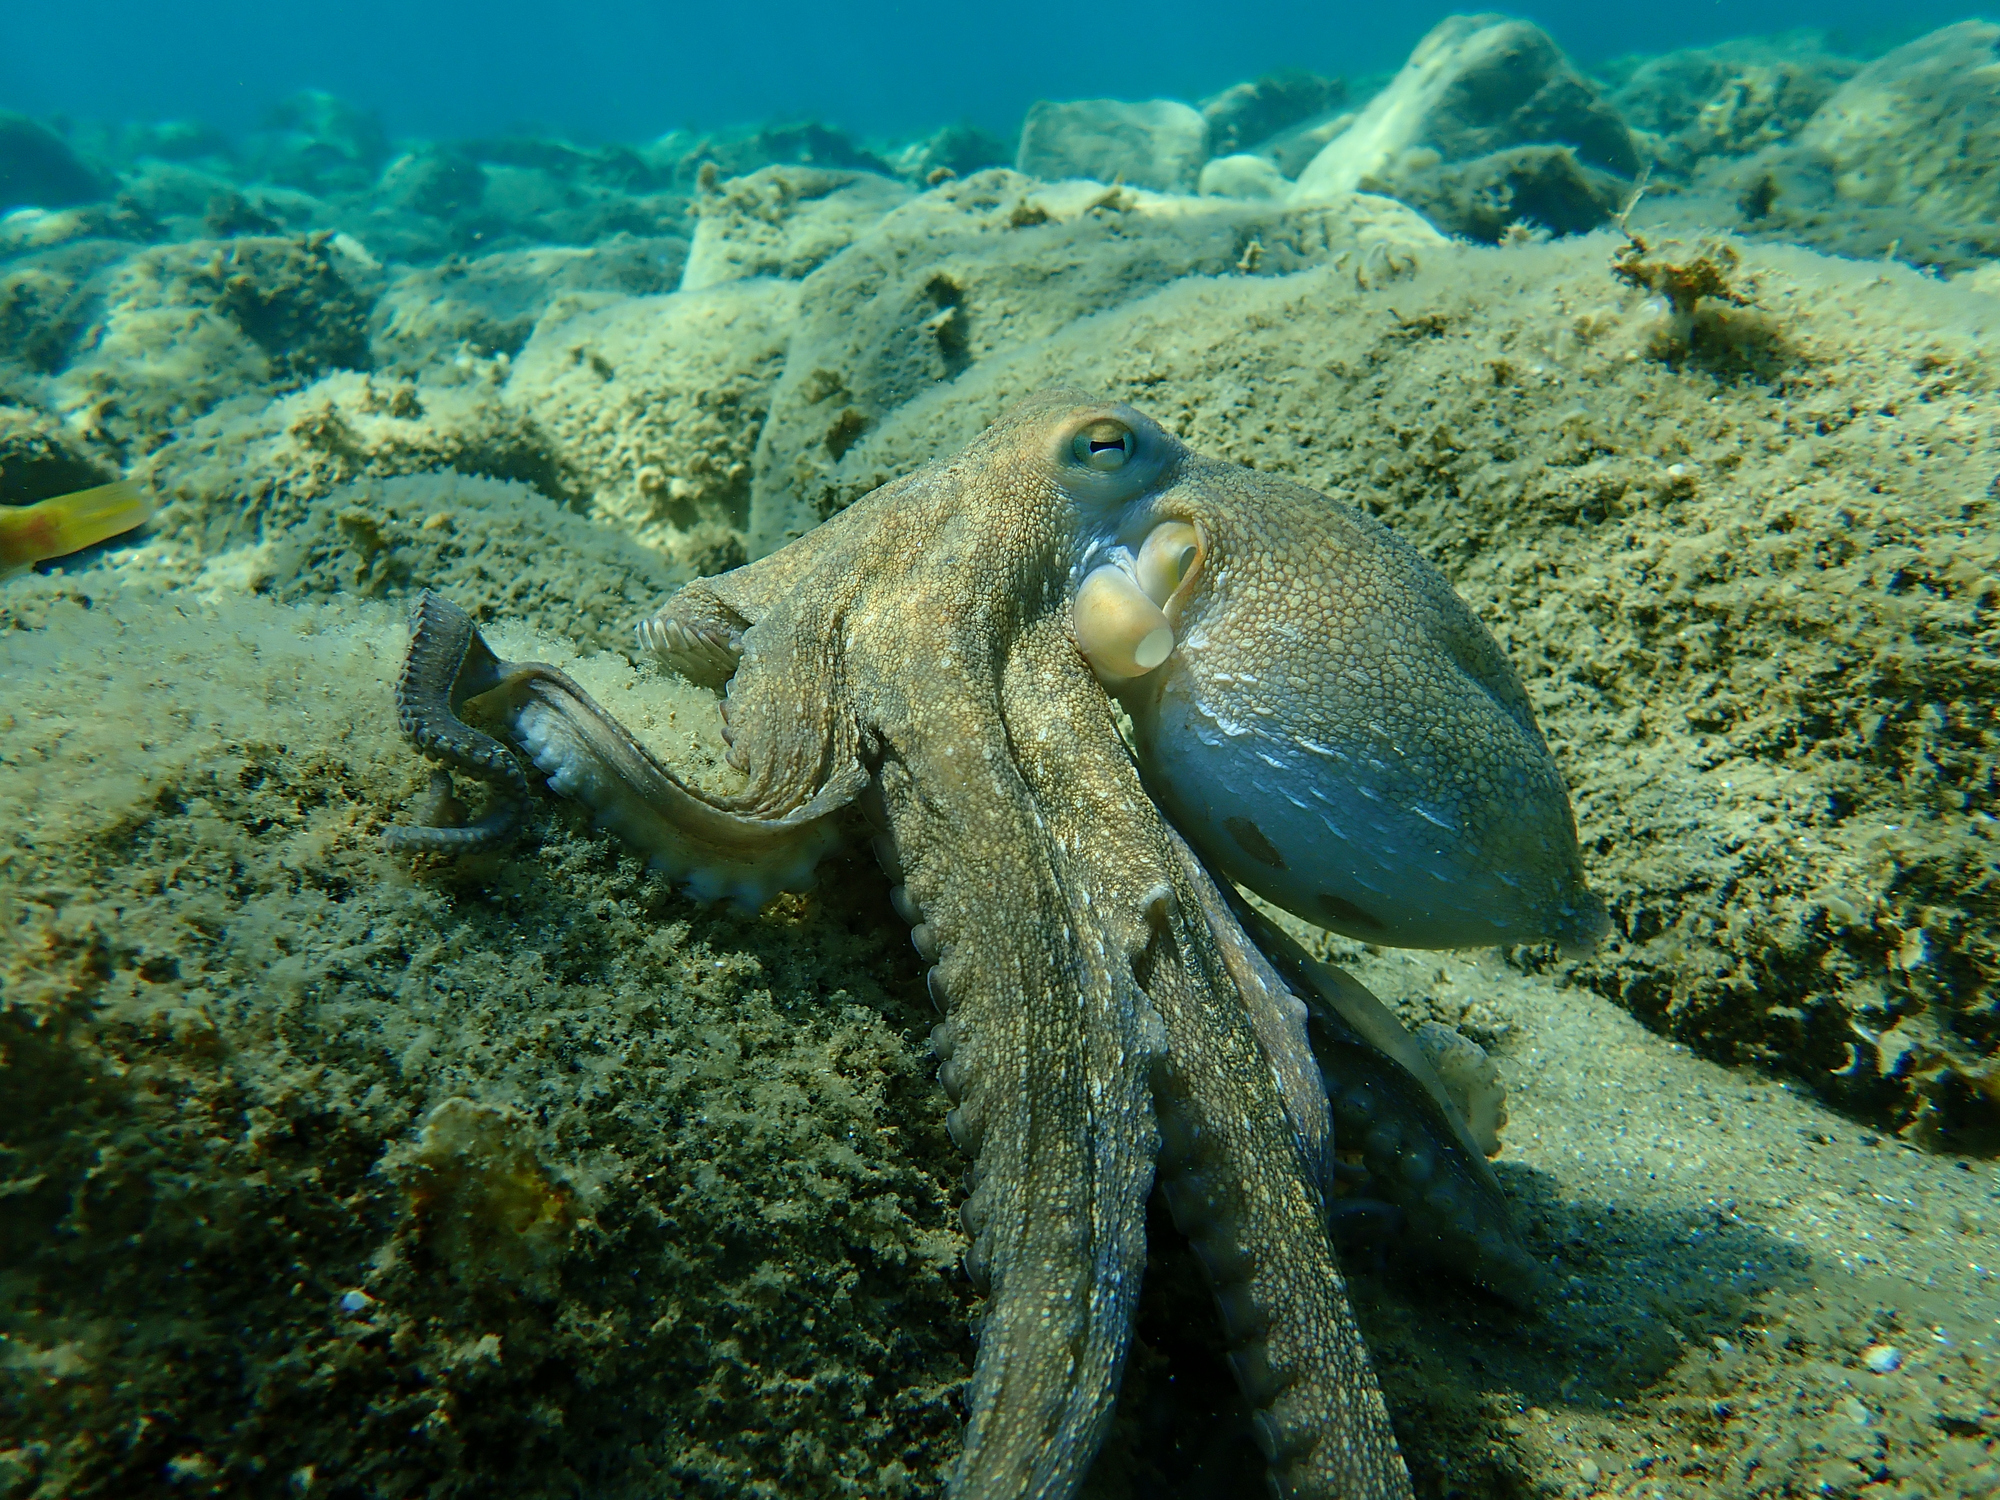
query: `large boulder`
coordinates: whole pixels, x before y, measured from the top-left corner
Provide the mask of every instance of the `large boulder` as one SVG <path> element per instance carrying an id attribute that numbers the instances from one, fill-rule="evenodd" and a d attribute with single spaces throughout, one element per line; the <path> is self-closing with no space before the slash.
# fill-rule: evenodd
<path id="1" fill-rule="evenodd" d="M 635 239 L 621 236 L 590 248 L 551 246 L 511 251 L 409 271 L 394 280 L 375 305 L 370 320 L 370 349 L 375 368 L 447 381 L 456 369 L 469 373 L 476 362 L 519 353 L 554 299 L 596 293 L 630 297 L 671 293 L 679 284 L 688 246 L 680 239 Z"/>
<path id="2" fill-rule="evenodd" d="M 1324 117 L 1342 106 L 1348 93 L 1343 80 L 1294 69 L 1239 83 L 1203 101 L 1200 110 L 1209 127 L 1211 148 L 1217 156 L 1247 151 L 1305 121 Z"/>
<path id="3" fill-rule="evenodd" d="M 1855 60 L 1828 49 L 1824 37 L 1810 33 L 1733 41 L 1706 48 L 1679 50 L 1619 67 L 1611 102 L 1642 144 L 1657 179 L 1685 177 L 1706 160 L 1741 156 L 1788 140 L 1861 65 Z"/>
<path id="4" fill-rule="evenodd" d="M 529 424 L 554 468 L 553 484 L 643 544 L 705 573 L 744 563 L 754 452 L 786 354 L 796 314 L 798 282 L 750 278 L 666 296 L 562 301 L 553 306 L 515 364 L 506 389 L 509 402 Z"/>
<path id="5" fill-rule="evenodd" d="M 0 111 L 0 213 L 24 206 L 54 208 L 96 201 L 110 196 L 114 183 L 84 162 L 66 141 L 36 121 L 17 114 Z"/>
<path id="6" fill-rule="evenodd" d="M 373 264 L 358 261 L 330 240 L 267 237 L 181 243 L 147 249 L 105 270 L 96 315 L 67 351 L 50 352 L 49 364 L 61 366 L 52 388 L 58 407 L 79 429 L 111 441 L 130 456 L 147 452 L 170 438 L 173 429 L 235 397 L 296 386 L 326 370 L 366 368 L 368 308 L 378 288 Z"/>
<path id="7" fill-rule="evenodd" d="M 1390 200 L 1364 195 L 1297 211 L 1278 203 L 1159 195 L 1083 182 L 1044 185 L 1008 171 L 992 171 L 943 186 L 902 205 L 801 285 L 798 326 L 758 449 L 749 540 L 752 557 L 775 549 L 898 472 L 849 450 L 889 413 L 923 393 L 948 389 L 984 363 L 1094 318 L 1183 277 L 1277 276 L 1346 257 L 1360 276 L 1387 276 L 1442 240 L 1417 214 Z"/>
<path id="8" fill-rule="evenodd" d="M 1063 102 L 1038 101 L 1027 111 L 1015 165 L 1022 174 L 1052 181 L 1073 178 L 1125 184 L 1165 192 L 1193 192 L 1201 168 L 1210 155 L 1209 126 L 1202 114 L 1185 104 L 1165 99 L 1136 103 L 1112 100 L 1082 100 Z"/>
<path id="9" fill-rule="evenodd" d="M 1950 222 L 2000 224 L 2000 44 L 2000 24 L 1966 20 L 1898 48 L 1864 69 L 1842 87 L 1806 122 L 1797 146 L 1824 159 L 1834 173 L 1833 188 L 1845 200 L 1877 207 L 1901 207 L 1921 217 Z"/>
<path id="10" fill-rule="evenodd" d="M 2000 24 L 1970 20 L 1934 32 L 1887 54 L 1856 74 L 1826 101 L 1792 140 L 1736 164 L 1732 181 L 1746 228 L 1762 236 L 1805 241 L 1839 253 L 1872 258 L 1890 255 L 1947 271 L 1966 270 L 2000 254 L 2000 176 L 1992 165 L 2000 155 Z"/>
<path id="11" fill-rule="evenodd" d="M 869 172 L 780 165 L 767 167 L 709 190 L 694 205 L 696 223 L 681 288 L 691 292 L 728 281 L 760 277 L 803 278 L 832 257 L 909 196 L 909 188 L 899 181 Z"/>
<path id="12" fill-rule="evenodd" d="M 1530 23 L 1495 15 L 1451 16 L 1426 35 L 1396 78 L 1301 173 L 1292 201 L 1317 202 L 1365 189 L 1423 201 L 1446 231 L 1491 241 L 1495 204 L 1518 207 L 1516 218 L 1566 232 L 1593 227 L 1614 214 L 1623 195 L 1622 182 L 1638 174 L 1640 159 L 1630 132 L 1595 84 L 1578 72 L 1544 31 Z"/>

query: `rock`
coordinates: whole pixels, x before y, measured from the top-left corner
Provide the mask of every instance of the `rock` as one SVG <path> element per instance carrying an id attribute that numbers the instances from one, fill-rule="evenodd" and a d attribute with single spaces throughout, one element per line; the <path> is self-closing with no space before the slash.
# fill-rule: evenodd
<path id="1" fill-rule="evenodd" d="M 558 491 L 584 498 L 595 513 L 647 546 L 707 573 L 748 561 L 743 536 L 749 517 L 753 455 L 792 334 L 800 290 L 795 282 L 752 278 L 669 295 L 554 305 L 516 362 L 505 393 L 550 459 Z"/>
<path id="2" fill-rule="evenodd" d="M 109 270 L 102 292 L 102 310 L 78 341 L 54 383 L 58 407 L 81 429 L 137 453 L 151 450 L 176 427 L 235 396 L 298 384 L 324 370 L 367 366 L 367 311 L 375 290 L 368 272 L 323 239 L 264 238 L 182 243 L 143 251 Z"/>
<path id="3" fill-rule="evenodd" d="M 985 168 L 1009 164 L 1009 153 L 1005 143 L 988 132 L 968 123 L 944 127 L 926 140 L 914 143 L 897 156 L 893 166 L 896 174 L 909 181 L 932 186 L 941 172 L 958 178 Z"/>
<path id="4" fill-rule="evenodd" d="M 1410 249 L 1444 243 L 1414 212 L 1387 200 L 1362 196 L 1298 211 L 1279 204 L 1162 195 L 1086 182 L 1044 184 L 998 169 L 941 186 L 898 207 L 802 283 L 798 329 L 759 444 L 749 534 L 750 555 L 762 556 L 895 474 L 886 466 L 910 457 L 853 451 L 890 412 L 926 392 L 948 389 L 990 361 L 1091 320 L 1179 278 L 1287 274 L 1345 255 L 1372 268 L 1407 263 Z"/>
<path id="5" fill-rule="evenodd" d="M 1890 256 L 1950 273 L 2000 255 L 2000 180 L 1990 166 L 2000 148 L 2000 92 L 1992 81 L 2000 69 L 2000 25 L 1966 21 L 1927 35 L 1880 58 L 1836 91 L 1790 142 L 1768 148 L 1717 173 L 1716 182 L 1734 195 L 1748 234 L 1804 242 L 1843 255 L 1874 259 Z"/>
<path id="6" fill-rule="evenodd" d="M 456 154 L 469 161 L 495 166 L 532 169 L 565 186 L 599 189 L 634 195 L 655 192 L 670 185 L 667 177 L 648 160 L 644 152 L 622 145 L 583 147 L 559 141 L 531 137 L 510 136 L 473 140 L 456 148 Z"/>
<path id="7" fill-rule="evenodd" d="M 0 219 L 0 257 L 8 257 L 84 241 L 105 239 L 140 242 L 162 239 L 162 226 L 134 199 L 122 193 L 112 202 L 96 202 L 60 209 L 20 208 Z"/>
<path id="8" fill-rule="evenodd" d="M 1583 167 L 1569 148 L 1557 146 L 1522 146 L 1462 162 L 1406 170 L 1395 182 L 1397 196 L 1446 233 L 1490 244 L 1497 243 L 1512 225 L 1528 225 L 1559 235 L 1588 232 L 1619 211 L 1630 191 L 1622 179 Z"/>
<path id="9" fill-rule="evenodd" d="M 193 238 L 201 235 L 200 221 L 211 212 L 217 199 L 242 201 L 246 211 L 255 214 L 232 181 L 204 169 L 183 163 L 147 158 L 128 170 L 123 176 L 124 196 L 149 214 L 170 224 L 176 238 Z M 280 227 L 276 221 L 256 214 L 260 227 L 254 232 L 271 233 Z M 213 237 L 228 237 L 210 230 Z"/>
<path id="10" fill-rule="evenodd" d="M 79 441 L 55 416 L 26 405 L 10 404 L 4 392 L 0 392 L 0 504 L 16 505 L 32 503 L 59 494 L 103 484 L 117 477 L 117 466 Z"/>
<path id="11" fill-rule="evenodd" d="M 441 218 L 454 217 L 478 208 L 486 190 L 486 174 L 478 162 L 448 148 L 427 148 L 398 157 L 385 168 L 377 189 L 384 201 L 416 213 Z"/>
<path id="12" fill-rule="evenodd" d="M 251 167 L 255 174 L 277 184 L 318 194 L 364 191 L 373 183 L 390 154 L 387 139 L 376 116 L 330 94 L 313 89 L 290 96 L 268 112 L 265 129 L 251 140 Z"/>
<path id="13" fill-rule="evenodd" d="M 1797 147 L 1822 158 L 1833 172 L 1833 187 L 1842 200 L 1877 207 L 1898 207 L 1935 222 L 1995 225 L 2000 219 L 2000 94 L 2000 24 L 1968 20 L 1932 33 L 1884 55 L 1843 85 L 1803 127 Z"/>
<path id="14" fill-rule="evenodd" d="M 1861 64 L 1827 50 L 1820 33 L 1727 42 L 1712 48 L 1683 50 L 1643 60 L 1628 70 L 1609 99 L 1630 128 L 1643 139 L 1657 176 L 1685 176 L 1705 158 L 1740 155 L 1789 139 Z"/>
<path id="15" fill-rule="evenodd" d="M 1357 112 L 1350 109 L 1333 111 L 1301 122 L 1260 144 L 1254 153 L 1268 158 L 1286 179 L 1296 179 L 1332 140 L 1340 136 L 1357 119 Z"/>
<path id="16" fill-rule="evenodd" d="M 632 621 L 651 610 L 689 576 L 612 528 L 593 523 L 560 500 L 526 485 L 445 470 L 367 479 L 333 490 L 275 543 L 256 549 L 267 576 L 249 580 L 280 600 L 299 602 L 348 594 L 401 600 L 428 586 L 455 598 L 475 599 L 502 580 L 521 619 L 594 651 L 617 651 L 629 641 Z M 423 390 L 416 388 L 410 398 L 421 405 Z"/>
<path id="17" fill-rule="evenodd" d="M 10 257 L 0 268 L 0 359 L 41 375 L 55 372 L 67 361 L 82 330 L 101 306 L 102 273 L 134 252 L 132 245 L 108 239 L 82 239 Z"/>
<path id="18" fill-rule="evenodd" d="M 1234 154 L 1214 158 L 1203 167 L 1198 182 L 1198 192 L 1203 196 L 1217 196 L 1252 199 L 1282 199 L 1290 192 L 1291 185 L 1274 162 L 1265 156 L 1252 154 Z"/>
<path id="19" fill-rule="evenodd" d="M 495 378 L 443 387 L 344 370 L 266 402 L 224 404 L 188 422 L 173 438 L 134 466 L 134 475 L 171 502 L 154 520 L 158 533 L 205 556 L 260 541 L 306 522 L 320 499 L 344 483 L 445 469 L 523 482 L 558 498 L 547 457 L 519 415 L 505 403 Z M 518 582 L 537 589 L 541 579 L 523 577 Z M 550 566 L 567 567 L 563 559 L 551 557 Z"/>
<path id="20" fill-rule="evenodd" d="M 1424 38 L 1396 78 L 1301 174 L 1293 201 L 1308 202 L 1362 188 L 1398 194 L 1401 181 L 1443 165 L 1468 163 L 1522 146 L 1554 146 L 1572 151 L 1579 170 L 1633 177 L 1641 165 L 1629 131 L 1595 86 L 1574 69 L 1546 33 L 1529 23 L 1493 15 L 1449 17 Z M 1510 170 L 1505 163 L 1492 163 L 1480 173 L 1489 183 L 1503 180 Z M 1609 209 L 1580 227 L 1603 221 Z"/>
<path id="21" fill-rule="evenodd" d="M 1064 102 L 1037 101 L 1028 111 L 1016 158 L 1018 172 L 1049 181 L 1082 178 L 1108 183 L 1117 182 L 1164 192 L 1192 192 L 1209 153 L 1208 122 L 1190 106 L 1165 99 L 1136 104 L 1113 100 L 1083 100 Z"/>
<path id="22" fill-rule="evenodd" d="M 0 112 L 0 212 L 24 206 L 55 208 L 98 201 L 109 197 L 115 186 L 110 179 L 84 163 L 66 142 L 40 123 L 18 114 Z"/>
<path id="23" fill-rule="evenodd" d="M 727 183 L 695 204 L 697 219 L 681 290 L 696 291 L 731 280 L 769 276 L 796 280 L 810 274 L 910 195 L 907 185 L 872 173 L 774 165 Z"/>
<path id="24" fill-rule="evenodd" d="M 675 131 L 658 139 L 641 154 L 663 180 L 683 189 L 694 188 L 705 174 L 715 181 L 748 176 L 767 166 L 785 165 L 891 174 L 891 166 L 838 130 L 813 122 L 736 132 L 702 133 Z"/>
<path id="25" fill-rule="evenodd" d="M 1347 98 L 1345 81 L 1294 69 L 1238 84 L 1202 102 L 1201 112 L 1209 127 L 1211 149 L 1217 156 L 1246 151 L 1307 120 L 1323 118 L 1337 111 Z"/>
<path id="26" fill-rule="evenodd" d="M 678 287 L 687 251 L 686 241 L 676 238 L 645 240 L 619 237 L 592 248 L 548 247 L 510 251 L 408 272 L 392 283 L 374 307 L 370 322 L 370 349 L 375 368 L 445 382 L 469 376 L 471 362 L 518 354 L 553 299 L 598 293 L 618 297 L 666 294 Z"/>
<path id="27" fill-rule="evenodd" d="M 336 204 L 333 219 L 393 259 L 419 264 L 451 257 L 558 245 L 591 246 L 620 236 L 641 241 L 684 236 L 687 199 L 662 187 L 663 177 L 638 152 L 621 147 L 581 148 L 562 143 L 510 137 L 418 148 L 389 163 L 375 192 Z"/>

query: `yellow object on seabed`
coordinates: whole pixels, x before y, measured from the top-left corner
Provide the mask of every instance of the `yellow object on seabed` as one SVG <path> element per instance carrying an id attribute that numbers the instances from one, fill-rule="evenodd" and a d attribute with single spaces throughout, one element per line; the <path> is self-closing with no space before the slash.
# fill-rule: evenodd
<path id="1" fill-rule="evenodd" d="M 130 481 L 122 481 L 54 497 L 26 506 L 0 506 L 0 580 L 37 563 L 72 553 L 142 525 L 151 515 L 150 503 Z"/>

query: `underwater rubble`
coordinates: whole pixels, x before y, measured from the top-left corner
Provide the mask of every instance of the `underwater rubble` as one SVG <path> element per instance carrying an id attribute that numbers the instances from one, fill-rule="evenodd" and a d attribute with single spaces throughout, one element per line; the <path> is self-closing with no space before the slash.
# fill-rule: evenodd
<path id="1" fill-rule="evenodd" d="M 563 662 L 678 758 L 716 765 L 710 698 L 629 665 L 628 625 L 681 582 L 765 555 L 1054 382 L 1130 399 L 1204 452 L 1288 475 L 1384 518 L 1442 568 L 1518 664 L 1575 797 L 1581 839 L 1616 930 L 1586 958 L 1523 947 L 1475 970 L 1452 960 L 1387 998 L 1503 1045 L 1537 983 L 1601 999 L 1773 1099 L 1801 1089 L 1877 1154 L 2000 1151 L 2000 909 L 1995 903 L 2000 597 L 1999 25 L 1969 20 L 1870 58 L 1807 32 L 1582 67 L 1532 23 L 1485 15 L 1445 21 L 1392 76 L 1277 72 L 1198 100 L 1039 102 L 1012 147 L 971 124 L 886 143 L 804 121 L 606 146 L 527 138 L 402 142 L 332 95 L 299 95 L 241 141 L 191 122 L 67 129 L 0 113 L 0 503 L 19 505 L 130 475 L 158 504 L 146 536 L 9 584 L 0 602 L 0 994 L 0 1497 L 438 1492 L 506 1477 L 515 1494 L 937 1494 L 970 1361 L 951 1148 L 933 1086 L 923 976 L 861 864 L 756 920 L 690 906 L 569 808 L 545 804 L 519 851 L 414 874 L 373 839 L 423 787 L 387 704 L 409 598 L 437 585 L 529 655 Z M 1756 1458 L 1776 1494 L 1858 1474 L 1931 1475 L 1941 1496 L 1992 1493 L 1994 1366 L 1969 1364 L 1926 1416 L 1779 1451 L 1720 1409 L 1745 1392 L 1780 1409 L 1908 1329 L 1845 1322 L 1777 1272 L 1804 1356 L 1743 1342 L 1744 1299 L 1660 1284 L 1668 1324 L 1592 1354 L 1618 1421 L 1661 1436 L 1699 1431 L 1718 1457 L 1664 1494 L 1738 1495 Z M 1363 1295 L 1395 1411 L 1420 1482 L 1468 1496 L 1568 1491 L 1581 1460 L 1471 1369 L 1422 1385 L 1426 1346 L 1391 1284 Z M 1110 1455 L 1140 1473 L 1175 1302 L 1204 1294 L 1168 1263 Z M 1518 1178 L 1537 1246 L 1595 1276 L 1539 1168 Z M 1561 1350 L 1505 1375 L 1553 1407 Z M 1591 1339 L 1580 1304 L 1525 1343 Z M 1330 952 L 1368 975 L 1394 959 L 1337 941 Z M 1109 1476 L 1093 1496 L 1170 1492 Z"/>

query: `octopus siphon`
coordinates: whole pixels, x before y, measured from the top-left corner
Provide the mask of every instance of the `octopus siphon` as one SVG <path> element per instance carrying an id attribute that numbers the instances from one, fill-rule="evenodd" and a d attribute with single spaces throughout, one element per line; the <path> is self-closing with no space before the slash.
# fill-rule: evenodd
<path id="1" fill-rule="evenodd" d="M 1412 1486 L 1349 1302 L 1332 1235 L 1340 1151 L 1360 1160 L 1419 1248 L 1511 1300 L 1530 1302 L 1542 1273 L 1517 1238 L 1465 1100 L 1385 1007 L 1350 977 L 1315 961 L 1242 894 L 1369 943 L 1416 947 L 1595 941 L 1606 920 L 1584 877 L 1569 800 L 1521 685 L 1495 641 L 1432 565 L 1375 519 L 1295 483 L 1199 455 L 1133 407 L 1054 389 L 1020 401 L 964 449 L 876 490 L 779 552 L 684 588 L 637 628 L 641 647 L 695 683 L 723 691 L 724 734 L 743 789 L 712 796 L 651 754 L 559 670 L 497 659 L 462 610 L 431 592 L 418 599 L 397 696 L 400 729 L 431 760 L 441 803 L 453 768 L 492 785 L 491 813 L 472 825 L 389 828 L 390 848 L 450 853 L 496 848 L 510 838 L 538 773 L 697 897 L 752 907 L 809 883 L 819 860 L 846 838 L 871 835 L 943 1018 L 932 1033 L 951 1137 L 968 1157 L 964 1266 L 985 1297 L 962 1452 L 947 1489 L 958 1500 L 1074 1495 L 1105 1437 L 1132 1333 L 1145 1257 L 1146 1204 L 1156 1185 L 1204 1268 L 1274 1493 L 1306 1500 L 1407 1498 Z"/>

